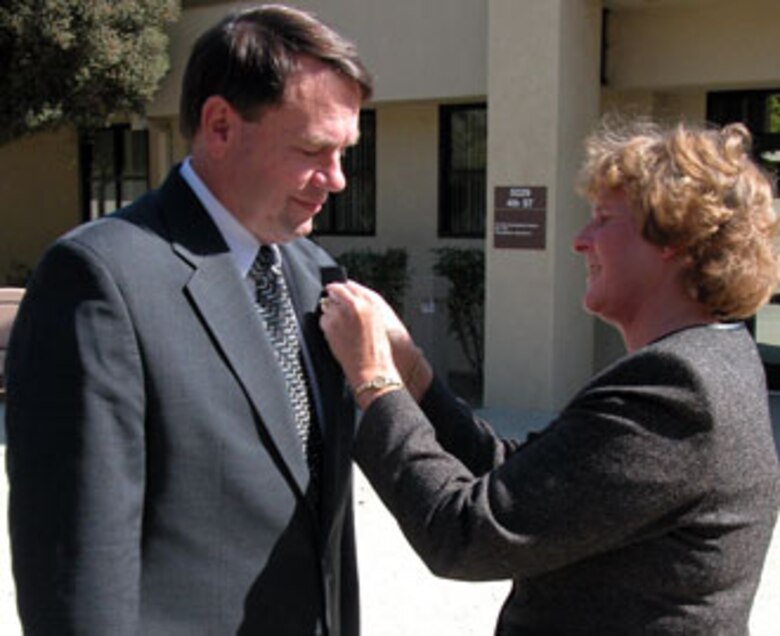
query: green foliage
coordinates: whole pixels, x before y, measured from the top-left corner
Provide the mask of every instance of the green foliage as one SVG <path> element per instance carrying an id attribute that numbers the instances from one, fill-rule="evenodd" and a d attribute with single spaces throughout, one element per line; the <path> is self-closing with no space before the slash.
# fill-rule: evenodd
<path id="1" fill-rule="evenodd" d="M 176 0 L 6 0 L 0 7 L 0 144 L 28 133 L 55 128 L 66 123 L 89 127 L 103 126 L 114 113 L 142 113 L 168 69 L 166 24 L 178 18 L 180 3 Z"/>
<path id="2" fill-rule="evenodd" d="M 350 278 L 376 291 L 382 295 L 399 316 L 403 316 L 403 306 L 405 291 L 409 281 L 409 273 L 407 268 L 408 258 L 406 250 L 402 248 L 391 248 L 382 253 L 366 249 L 345 251 L 336 260 L 345 267 Z"/>
<path id="3" fill-rule="evenodd" d="M 433 268 L 435 274 L 448 279 L 451 283 L 446 300 L 448 311 L 448 331 L 455 336 L 480 385 L 483 377 L 484 343 L 484 307 L 485 285 L 484 253 L 480 249 L 438 248 L 434 250 L 436 258 Z"/>
<path id="4" fill-rule="evenodd" d="M 774 93 L 767 98 L 768 125 L 766 133 L 780 133 L 780 94 Z"/>

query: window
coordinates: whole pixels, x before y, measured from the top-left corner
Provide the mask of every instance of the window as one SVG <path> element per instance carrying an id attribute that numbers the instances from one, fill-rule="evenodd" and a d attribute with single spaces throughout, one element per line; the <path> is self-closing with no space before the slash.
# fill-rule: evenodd
<path id="1" fill-rule="evenodd" d="M 82 131 L 80 142 L 80 156 L 82 187 L 82 216 L 85 221 L 98 218 L 131 202 L 149 189 L 148 132 L 145 130 L 132 130 L 129 125 L 117 125 L 105 128 Z"/>
<path id="2" fill-rule="evenodd" d="M 318 235 L 374 235 L 376 228 L 376 136 L 375 110 L 362 110 L 360 116 L 360 138 L 357 145 L 348 149 L 343 160 L 342 165 L 347 182 L 347 188 L 339 193 L 331 194 L 319 214 L 315 217 L 314 232 Z"/>
<path id="3" fill-rule="evenodd" d="M 708 120 L 720 125 L 735 122 L 743 122 L 750 130 L 753 137 L 753 150 L 756 159 L 774 179 L 776 189 L 780 182 L 780 89 L 774 90 L 713 92 L 708 95 L 707 108 Z"/>
<path id="4" fill-rule="evenodd" d="M 486 202 L 487 124 L 486 104 L 466 105 L 442 106 L 440 112 L 439 235 L 445 237 L 485 237 Z"/>

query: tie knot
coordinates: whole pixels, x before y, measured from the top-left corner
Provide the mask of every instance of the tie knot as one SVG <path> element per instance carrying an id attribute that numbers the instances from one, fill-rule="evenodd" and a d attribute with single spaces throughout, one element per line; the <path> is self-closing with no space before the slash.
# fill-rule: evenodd
<path id="1" fill-rule="evenodd" d="M 261 245 L 250 270 L 250 277 L 256 281 L 262 276 L 266 275 L 269 271 L 278 276 L 281 272 L 279 256 L 275 248 L 269 245 Z"/>

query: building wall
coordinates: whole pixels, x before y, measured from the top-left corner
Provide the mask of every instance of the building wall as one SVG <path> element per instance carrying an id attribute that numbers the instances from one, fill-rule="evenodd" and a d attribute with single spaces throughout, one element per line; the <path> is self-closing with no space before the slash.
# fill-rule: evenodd
<path id="1" fill-rule="evenodd" d="M 692 86 L 725 87 L 745 87 L 778 86 L 780 75 L 780 57 L 777 53 L 780 4 L 777 0 L 709 0 L 694 2 L 676 2 L 654 5 L 648 2 L 640 9 L 611 12 L 607 27 L 606 76 L 608 86 L 618 89 L 650 88 L 660 90 L 687 88 Z"/>
<path id="2" fill-rule="evenodd" d="M 79 195 L 78 145 L 77 136 L 73 130 L 63 129 L 58 132 L 37 134 L 0 146 L 0 217 L 2 221 L 0 232 L 0 285 L 18 276 L 23 268 L 31 268 L 37 263 L 45 247 L 59 235 L 78 224 L 81 219 Z"/>
<path id="3" fill-rule="evenodd" d="M 292 0 L 289 4 L 311 11 L 356 43 L 362 57 L 377 79 L 375 101 L 445 99 L 484 94 L 486 90 L 487 24 L 487 0 L 448 0 L 444 2 L 411 0 Z M 170 30 L 171 69 L 149 111 L 151 116 L 169 116 L 178 112 L 178 89 L 191 45 L 199 34 L 223 16 L 229 8 L 249 6 L 256 3 L 238 2 L 191 9 L 184 12 Z"/>

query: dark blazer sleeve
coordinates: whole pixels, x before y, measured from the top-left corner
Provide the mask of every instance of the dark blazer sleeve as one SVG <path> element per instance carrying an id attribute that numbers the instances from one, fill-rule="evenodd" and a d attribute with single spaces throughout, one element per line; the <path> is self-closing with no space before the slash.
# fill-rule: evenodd
<path id="1" fill-rule="evenodd" d="M 504 462 L 520 445 L 522 441 L 500 439 L 487 422 L 476 416 L 466 402 L 454 395 L 438 378 L 434 378 L 431 386 L 421 401 L 420 406 L 436 432 L 436 439 L 445 451 L 455 454 L 474 475 L 482 475 Z"/>
<path id="2" fill-rule="evenodd" d="M 99 258 L 73 240 L 62 240 L 47 253 L 33 278 L 15 324 L 8 352 L 7 467 L 10 484 L 9 523 L 19 611 L 26 634 L 136 634 L 138 630 L 140 535 L 144 491 L 143 376 L 131 322 L 119 290 Z"/>
<path id="3" fill-rule="evenodd" d="M 436 389 L 423 400 L 424 413 L 405 391 L 391 392 L 375 400 L 364 415 L 356 442 L 356 460 L 402 528 L 409 542 L 436 575 L 475 580 L 532 576 L 614 548 L 643 533 L 661 531 L 666 513 L 692 504 L 698 494 L 697 473 L 705 468 L 699 461 L 710 422 L 692 371 L 674 359 L 662 361 L 644 358 L 632 360 L 584 389 L 543 433 L 523 445 L 502 443 L 445 392 Z"/>

